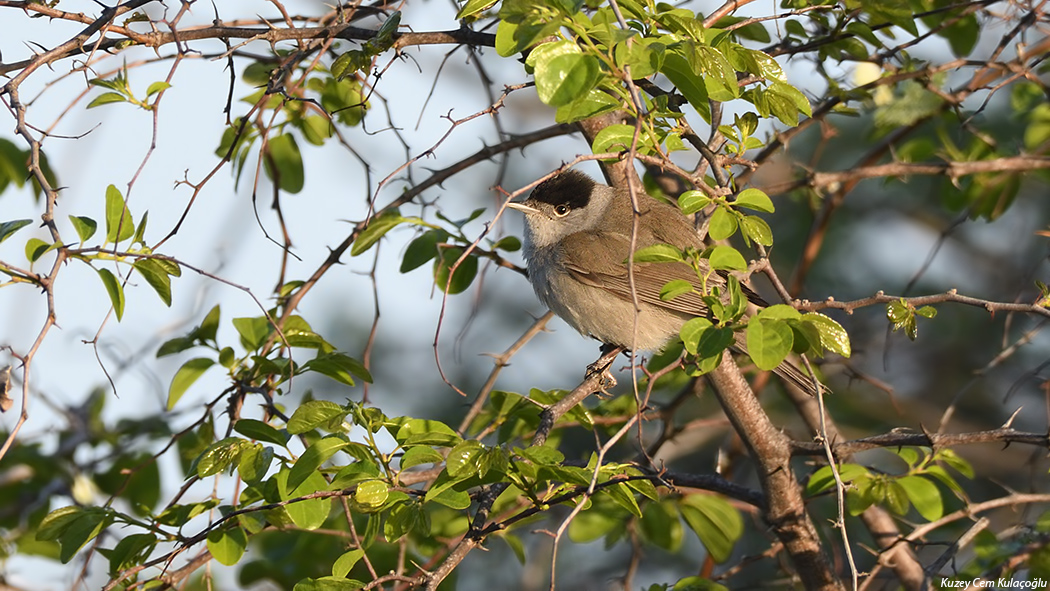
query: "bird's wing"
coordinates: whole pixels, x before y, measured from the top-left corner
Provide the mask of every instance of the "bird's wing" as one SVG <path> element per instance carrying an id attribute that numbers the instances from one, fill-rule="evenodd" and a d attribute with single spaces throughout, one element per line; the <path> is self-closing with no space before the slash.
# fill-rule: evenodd
<path id="1" fill-rule="evenodd" d="M 600 288 L 627 301 L 633 301 L 630 280 L 625 262 L 630 251 L 630 240 L 622 235 L 588 232 L 574 234 L 566 238 L 562 243 L 564 265 L 574 278 L 584 284 Z M 708 310 L 700 296 L 704 283 L 687 263 L 663 263 L 635 263 L 633 267 L 634 291 L 641 302 L 695 316 L 705 316 Z M 680 295 L 668 301 L 660 300 L 660 292 L 667 283 L 678 278 L 692 283 L 695 291 Z M 724 285 L 725 281 L 719 274 L 712 274 L 707 280 L 708 291 L 711 287 Z M 650 244 L 638 243 L 638 249 Z"/>

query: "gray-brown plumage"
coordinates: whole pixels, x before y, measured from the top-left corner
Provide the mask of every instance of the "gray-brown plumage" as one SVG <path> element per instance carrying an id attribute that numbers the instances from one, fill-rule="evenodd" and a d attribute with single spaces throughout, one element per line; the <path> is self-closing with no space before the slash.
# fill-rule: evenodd
<path id="1" fill-rule="evenodd" d="M 627 192 L 598 183 L 581 172 L 569 170 L 538 185 L 527 200 L 509 205 L 525 214 L 524 254 L 528 262 L 529 278 L 540 300 L 577 331 L 607 344 L 635 350 L 660 350 L 678 335 L 681 327 L 690 318 L 709 315 L 709 311 L 698 293 L 682 294 L 668 301 L 660 300 L 660 291 L 670 280 L 683 279 L 691 282 L 701 291 L 701 281 L 692 267 L 683 263 L 634 263 L 633 275 L 638 304 L 637 331 L 634 320 L 635 311 L 626 262 L 631 253 L 632 211 L 630 197 Z M 637 198 L 640 213 L 635 250 L 660 243 L 703 250 L 704 246 L 692 224 L 677 208 L 639 191 Z M 809 393 L 815 393 L 813 379 L 786 360 L 773 372 Z M 707 280 L 708 287 L 725 285 L 725 278 L 714 272 Z M 737 331 L 734 349 L 746 353 L 745 335 Z M 766 305 L 755 293 L 745 290 L 747 297 L 758 305 Z"/>

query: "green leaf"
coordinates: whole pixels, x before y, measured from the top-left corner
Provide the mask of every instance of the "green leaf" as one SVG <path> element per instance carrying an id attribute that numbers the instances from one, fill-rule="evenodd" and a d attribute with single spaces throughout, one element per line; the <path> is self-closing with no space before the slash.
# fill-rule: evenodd
<path id="1" fill-rule="evenodd" d="M 290 134 L 283 134 L 269 139 L 266 145 L 265 169 L 269 177 L 275 181 L 280 189 L 293 194 L 300 192 L 304 187 L 305 175 L 301 153 L 294 137 Z"/>
<path id="2" fill-rule="evenodd" d="M 22 219 L 18 220 L 14 220 L 0 223 L 0 244 L 20 229 L 32 223 L 32 219 Z"/>
<path id="3" fill-rule="evenodd" d="M 132 240 L 132 244 L 140 243 L 145 247 L 145 239 L 144 237 L 147 226 L 148 218 L 148 211 L 145 211 L 142 216 L 139 223 L 136 227 L 135 235 Z"/>
<path id="4" fill-rule="evenodd" d="M 563 106 L 585 97 L 596 85 L 600 78 L 600 63 L 597 58 L 589 54 L 567 53 L 542 62 L 536 67 L 535 78 L 538 97 L 544 103 L 554 107 Z"/>
<path id="5" fill-rule="evenodd" d="M 289 504 L 284 508 L 288 516 L 296 526 L 308 530 L 314 530 L 321 526 L 327 520 L 331 505 L 331 498 L 318 498 Z M 293 489 L 287 486 L 288 471 L 282 470 L 274 476 L 278 486 L 278 490 L 281 500 L 288 500 L 328 489 L 328 481 L 318 472 L 311 473 L 307 479 L 297 487 Z"/>
<path id="6" fill-rule="evenodd" d="M 657 244 L 639 249 L 634 252 L 633 260 L 637 263 L 681 262 L 685 260 L 684 256 L 681 250 L 674 246 L 667 244 Z"/>
<path id="7" fill-rule="evenodd" d="M 335 453 L 348 446 L 350 442 L 342 435 L 330 435 L 309 446 L 292 467 L 288 476 L 287 485 L 292 488 L 298 487 L 310 474 L 314 472 Z"/>
<path id="8" fill-rule="evenodd" d="M 703 359 L 712 358 L 720 359 L 721 353 L 734 343 L 734 334 L 731 328 L 725 327 L 715 327 L 708 319 L 699 317 L 691 319 L 685 323 L 680 331 L 680 335 L 688 352 Z"/>
<path id="9" fill-rule="evenodd" d="M 678 199 L 678 204 L 683 214 L 690 215 L 699 212 L 712 202 L 711 198 L 699 191 L 691 190 L 681 194 Z"/>
<path id="10" fill-rule="evenodd" d="M 356 591 L 366 586 L 366 584 L 360 581 L 332 576 L 327 576 L 318 578 L 305 578 L 297 582 L 291 591 Z"/>
<path id="11" fill-rule="evenodd" d="M 456 15 L 456 20 L 465 19 L 476 15 L 490 8 L 496 4 L 497 0 L 467 0 L 467 1 Z"/>
<path id="12" fill-rule="evenodd" d="M 773 242 L 772 230 L 766 221 L 756 216 L 745 216 L 739 220 L 740 226 L 745 236 L 759 244 L 766 246 L 771 246 Z"/>
<path id="13" fill-rule="evenodd" d="M 449 234 L 443 230 L 429 230 L 414 239 L 408 246 L 405 251 L 400 268 L 400 273 L 405 273 L 415 269 L 430 261 L 439 255 L 439 249 L 437 245 L 448 240 Z"/>
<path id="14" fill-rule="evenodd" d="M 396 208 L 385 211 L 370 220 L 368 224 L 355 241 L 351 249 L 351 256 L 357 256 L 367 251 L 381 238 L 388 232 L 395 227 L 408 220 L 400 215 L 400 213 Z"/>
<path id="15" fill-rule="evenodd" d="M 660 294 L 661 301 L 671 301 L 676 297 L 694 291 L 693 284 L 688 281 L 680 279 L 676 279 L 669 282 L 662 287 Z"/>
<path id="16" fill-rule="evenodd" d="M 167 409 L 171 410 L 192 384 L 206 371 L 215 363 L 214 359 L 201 357 L 188 360 L 180 368 L 175 374 L 170 385 L 169 390 L 167 404 Z"/>
<path id="17" fill-rule="evenodd" d="M 470 286 L 477 274 L 478 268 L 478 257 L 472 254 L 461 260 L 453 273 L 452 268 L 463 254 L 464 249 L 459 247 L 444 248 L 434 263 L 434 280 L 437 287 L 451 295 L 462 293 Z"/>
<path id="18" fill-rule="evenodd" d="M 618 109 L 621 105 L 620 101 L 599 89 L 593 88 L 566 105 L 559 106 L 555 114 L 555 121 L 559 123 L 570 123 L 597 116 Z"/>
<path id="19" fill-rule="evenodd" d="M 797 313 L 794 309 L 784 305 L 777 305 L 763 310 L 749 320 L 746 333 L 748 353 L 757 366 L 763 370 L 771 370 L 781 364 L 793 348 L 793 332 L 789 323 L 783 318 L 779 318 L 774 314 L 767 314 L 770 310 L 780 307 L 791 309 Z"/>
<path id="20" fill-rule="evenodd" d="M 406 450 L 400 461 L 400 465 L 402 470 L 423 464 L 436 464 L 444 461 L 444 456 L 430 447 L 421 445 L 412 447 Z"/>
<path id="21" fill-rule="evenodd" d="M 98 225 L 96 221 L 88 217 L 70 215 L 69 218 L 79 238 L 81 243 L 85 242 L 91 238 L 95 233 Z M 2 227 L 0 227 L 0 243 L 3 239 Z"/>
<path id="22" fill-rule="evenodd" d="M 207 537 L 207 548 L 215 559 L 220 563 L 227 566 L 231 566 L 237 563 L 245 552 L 247 544 L 247 534 L 240 526 L 210 531 Z"/>
<path id="23" fill-rule="evenodd" d="M 682 525 L 673 502 L 669 501 L 647 503 L 643 512 L 643 516 L 639 523 L 643 537 L 658 547 L 673 553 L 677 551 L 681 546 L 683 535 Z"/>
<path id="24" fill-rule="evenodd" d="M 773 213 L 775 210 L 772 200 L 762 191 L 754 188 L 748 188 L 738 194 L 734 202 L 734 206 L 747 208 L 766 213 Z"/>
<path id="25" fill-rule="evenodd" d="M 830 489 L 836 485 L 833 472 L 830 466 L 822 466 L 811 475 L 807 483 L 806 489 L 806 493 L 811 496 L 816 495 Z M 856 464 L 847 463 L 838 466 L 839 475 L 844 484 L 848 484 L 862 478 L 867 478 L 871 475 L 868 469 L 863 466 Z"/>
<path id="26" fill-rule="evenodd" d="M 634 136 L 635 128 L 633 125 L 621 124 L 614 124 L 604 128 L 597 133 L 592 144 L 592 150 L 595 154 L 610 152 L 623 152 L 629 150 Z M 637 148 L 640 151 L 647 147 L 647 135 L 643 133 L 639 136 Z"/>
<path id="27" fill-rule="evenodd" d="M 156 544 L 157 540 L 155 535 L 148 533 L 143 534 L 132 534 L 124 536 L 109 553 L 109 572 L 112 577 L 120 572 L 143 562 L 152 551 Z"/>
<path id="28" fill-rule="evenodd" d="M 686 57 L 682 56 L 679 50 L 666 52 L 664 62 L 660 70 L 671 82 L 705 121 L 710 122 L 711 118 L 708 90 L 701 77 L 694 72 Z"/>
<path id="29" fill-rule="evenodd" d="M 238 433 L 255 440 L 260 441 L 277 444 L 283 447 L 286 446 L 290 436 L 286 431 L 280 430 L 262 421 L 254 419 L 240 419 L 235 423 L 234 430 Z"/>
<path id="30" fill-rule="evenodd" d="M 484 446 L 479 441 L 473 440 L 464 440 L 451 449 L 447 457 L 446 469 L 449 475 L 455 479 L 463 479 L 478 474 L 479 470 L 479 461 L 485 450 Z"/>
<path id="31" fill-rule="evenodd" d="M 821 344 L 825 349 L 847 358 L 851 356 L 851 346 L 848 334 L 841 325 L 829 317 L 816 312 L 812 312 L 802 316 L 801 321 L 813 325 L 819 333 Z"/>
<path id="32" fill-rule="evenodd" d="M 693 494 L 685 497 L 678 503 L 678 508 L 687 524 L 695 532 L 713 560 L 718 563 L 724 562 L 730 558 L 734 544 L 743 535 L 743 521 L 738 510 L 721 497 L 707 494 Z"/>
<path id="33" fill-rule="evenodd" d="M 171 283 L 166 267 L 157 260 L 144 258 L 133 263 L 133 266 L 154 289 L 165 305 L 170 307 L 172 302 Z"/>
<path id="34" fill-rule="evenodd" d="M 110 243 L 116 243 L 127 239 L 133 236 L 135 232 L 133 220 L 124 198 L 119 190 L 112 184 L 106 188 L 106 230 L 107 234 L 106 241 Z"/>
<path id="35" fill-rule="evenodd" d="M 57 247 L 60 243 L 49 243 L 37 238 L 30 238 L 27 242 L 25 248 L 25 252 L 27 259 L 31 262 L 35 262 L 40 259 L 43 255 Z"/>
<path id="36" fill-rule="evenodd" d="M 931 522 L 940 519 L 944 513 L 944 503 L 939 488 L 930 480 L 920 475 L 909 475 L 897 479 L 898 483 L 904 490 L 912 504 L 923 518 Z"/>
<path id="37" fill-rule="evenodd" d="M 149 85 L 146 92 L 146 97 L 148 98 L 165 90 L 172 87 L 170 83 L 163 81 L 158 81 Z"/>
<path id="38" fill-rule="evenodd" d="M 290 418 L 287 425 L 288 434 L 294 435 L 301 434 L 330 423 L 334 420 L 341 420 L 350 412 L 343 407 L 333 402 L 321 400 L 307 401 L 298 407 Z"/>
<path id="39" fill-rule="evenodd" d="M 726 245 L 719 245 L 712 248 L 709 259 L 712 268 L 718 270 L 728 270 L 745 271 L 747 268 L 747 264 L 742 254 L 734 248 Z"/>
<path id="40" fill-rule="evenodd" d="M 619 506 L 638 518 L 642 518 L 642 514 L 632 491 L 625 482 L 614 485 L 605 487 L 601 490 L 603 494 L 607 495 Z"/>
<path id="41" fill-rule="evenodd" d="M 402 424 L 394 436 L 395 440 L 403 446 L 418 445 L 453 447 L 463 440 L 452 428 L 441 421 L 420 419 L 409 419 Z"/>
<path id="42" fill-rule="evenodd" d="M 122 319 L 125 303 L 125 298 L 123 289 L 121 284 L 111 271 L 105 268 L 96 269 L 96 271 L 103 283 L 109 296 L 118 321 Z"/>
<path id="43" fill-rule="evenodd" d="M 372 384 L 372 377 L 369 371 L 357 360 L 338 352 L 319 355 L 305 364 L 302 369 L 315 371 L 336 381 L 354 387 L 353 375 L 367 382 Z"/>
<path id="44" fill-rule="evenodd" d="M 708 234 L 712 240 L 721 241 L 729 238 L 736 232 L 738 227 L 736 214 L 724 207 L 717 207 L 711 216 L 708 229 Z"/>
<path id="45" fill-rule="evenodd" d="M 241 339 L 241 343 L 246 349 L 250 351 L 259 349 L 265 343 L 269 336 L 272 329 L 272 326 L 266 317 L 243 317 L 231 319 L 232 324 L 237 331 Z"/>
<path id="46" fill-rule="evenodd" d="M 381 480 L 376 479 L 363 482 L 358 485 L 354 493 L 354 500 L 360 505 L 367 510 L 372 510 L 377 509 L 383 506 L 389 496 L 390 491 L 386 483 Z"/>
<path id="47" fill-rule="evenodd" d="M 232 467 L 244 450 L 253 445 L 246 440 L 234 437 L 227 437 L 210 445 L 196 460 L 196 473 L 198 477 L 204 478 L 218 474 Z"/>
<path id="48" fill-rule="evenodd" d="M 363 549 L 355 549 L 344 553 L 334 562 L 332 569 L 333 576 L 338 577 L 347 577 L 352 569 L 364 555 Z"/>
<path id="49" fill-rule="evenodd" d="M 128 98 L 121 94 L 116 92 L 107 92 L 98 96 L 89 103 L 86 108 L 89 109 L 108 104 L 122 102 L 127 102 Z"/>

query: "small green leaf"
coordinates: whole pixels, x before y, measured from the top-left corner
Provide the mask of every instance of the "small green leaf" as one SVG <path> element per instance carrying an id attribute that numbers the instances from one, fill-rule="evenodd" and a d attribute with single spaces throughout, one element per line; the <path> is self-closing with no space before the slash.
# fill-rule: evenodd
<path id="1" fill-rule="evenodd" d="M 443 230 L 430 230 L 415 238 L 408 246 L 405 251 L 400 268 L 400 273 L 405 273 L 415 269 L 430 261 L 440 254 L 438 244 L 448 240 L 449 234 Z"/>
<path id="2" fill-rule="evenodd" d="M 725 240 L 732 236 L 736 231 L 738 226 L 736 214 L 724 207 L 717 207 L 711 216 L 708 231 L 710 237 L 714 240 Z"/>
<path id="3" fill-rule="evenodd" d="M 665 284 L 661 290 L 660 295 L 660 299 L 663 301 L 671 301 L 677 296 L 692 292 L 694 289 L 693 284 L 688 281 L 680 279 L 676 279 Z"/>
<path id="4" fill-rule="evenodd" d="M 537 93 L 541 101 L 553 107 L 559 107 L 585 97 L 590 90 L 594 88 L 600 78 L 601 73 L 599 60 L 590 54 L 567 53 L 543 62 L 535 71 L 535 77 Z"/>
<path id="5" fill-rule="evenodd" d="M 465 19 L 476 15 L 490 8 L 496 4 L 497 0 L 467 0 L 456 16 L 456 20 Z"/>
<path id="6" fill-rule="evenodd" d="M 291 468 L 288 476 L 287 485 L 293 488 L 298 487 L 310 474 L 314 472 L 333 455 L 340 450 L 351 444 L 342 434 L 326 436 L 308 447 Z"/>
<path id="7" fill-rule="evenodd" d="M 109 296 L 118 321 L 122 319 L 125 303 L 125 298 L 123 288 L 121 284 L 111 271 L 105 268 L 99 268 L 97 272 L 104 285 Z"/>
<path id="8" fill-rule="evenodd" d="M 333 576 L 338 577 L 347 577 L 352 569 L 364 555 L 364 550 L 360 549 L 356 549 L 343 553 L 334 563 L 332 569 Z"/>
<path id="9" fill-rule="evenodd" d="M 940 519 L 944 513 L 944 502 L 939 489 L 931 480 L 919 475 L 908 475 L 900 478 L 896 481 L 903 489 L 908 499 L 922 517 L 931 522 Z"/>
<path id="10" fill-rule="evenodd" d="M 707 494 L 692 494 L 683 498 L 678 506 L 684 520 L 697 535 L 714 561 L 720 563 L 724 562 L 730 558 L 734 544 L 743 535 L 743 521 L 738 510 L 721 497 Z"/>
<path id="11" fill-rule="evenodd" d="M 242 345 L 249 350 L 255 350 L 260 348 L 266 341 L 272 330 L 272 326 L 266 317 L 246 317 L 242 318 L 233 318 L 232 323 L 240 336 Z"/>
<path id="12" fill-rule="evenodd" d="M 139 223 L 136 227 L 135 235 L 132 240 L 132 244 L 141 244 L 145 247 L 145 239 L 144 237 L 148 221 L 148 211 L 145 211 L 142 216 Z"/>
<path id="13" fill-rule="evenodd" d="M 170 307 L 172 302 L 171 283 L 170 278 L 165 267 L 157 260 L 144 258 L 133 263 L 133 266 L 154 289 L 166 306 Z"/>
<path id="14" fill-rule="evenodd" d="M 232 527 L 226 529 L 212 530 L 207 537 L 207 548 L 215 559 L 220 563 L 227 566 L 231 566 L 237 563 L 245 552 L 247 544 L 247 535 L 241 527 Z"/>
<path id="15" fill-rule="evenodd" d="M 0 223 L 0 244 L 20 229 L 32 223 L 32 219 L 22 219 L 18 220 L 14 220 Z"/>
<path id="16" fill-rule="evenodd" d="M 269 139 L 266 145 L 267 156 L 264 160 L 266 174 L 277 183 L 280 189 L 293 194 L 300 192 L 304 187 L 305 175 L 301 153 L 294 137 L 290 134 L 283 134 Z"/>
<path id="17" fill-rule="evenodd" d="M 478 268 L 478 257 L 472 254 L 459 261 L 465 249 L 458 247 L 444 248 L 434 263 L 434 278 L 436 286 L 451 295 L 462 293 L 470 286 L 477 274 Z M 458 260 L 459 264 L 453 273 L 452 268 Z"/>
<path id="18" fill-rule="evenodd" d="M 684 256 L 681 250 L 674 246 L 667 244 L 655 244 L 635 251 L 633 259 L 637 263 L 681 262 L 685 260 Z"/>
<path id="19" fill-rule="evenodd" d="M 106 194 L 106 220 L 107 242 L 116 243 L 128 239 L 134 235 L 135 229 L 132 217 L 126 205 L 126 201 L 119 190 L 112 184 L 107 187 Z"/>
<path id="20" fill-rule="evenodd" d="M 773 242 L 772 230 L 766 221 L 756 216 L 745 216 L 739 220 L 740 226 L 745 236 L 759 244 L 766 246 L 771 246 Z"/>
<path id="21" fill-rule="evenodd" d="M 371 219 L 369 223 L 356 239 L 351 249 L 351 256 L 357 256 L 367 251 L 381 238 L 388 232 L 395 227 L 408 220 L 400 215 L 399 210 L 395 209 L 384 211 L 379 215 Z"/>
<path id="22" fill-rule="evenodd" d="M 681 547 L 683 532 L 681 521 L 674 503 L 669 501 L 648 503 L 643 511 L 643 518 L 639 520 L 640 529 L 644 538 L 658 547 L 671 552 L 675 552 Z"/>
<path id="23" fill-rule="evenodd" d="M 566 105 L 559 106 L 555 114 L 555 121 L 559 123 L 570 123 L 597 116 L 615 110 L 622 105 L 617 99 L 595 87 Z"/>
<path id="24" fill-rule="evenodd" d="M 170 385 L 169 390 L 167 404 L 167 409 L 171 410 L 192 384 L 206 371 L 215 363 L 214 359 L 201 357 L 188 360 L 180 368 L 175 374 Z"/>
<path id="25" fill-rule="evenodd" d="M 683 214 L 690 215 L 700 211 L 712 202 L 711 198 L 699 191 L 691 190 L 681 194 L 678 199 L 678 204 Z"/>
<path id="26" fill-rule="evenodd" d="M 385 482 L 377 479 L 363 482 L 358 485 L 354 494 L 354 499 L 358 504 L 367 509 L 378 509 L 385 503 L 389 495 L 389 488 Z"/>
<path id="27" fill-rule="evenodd" d="M 255 440 L 260 441 L 277 444 L 283 447 L 286 446 L 290 436 L 286 431 L 280 430 L 262 421 L 254 419 L 239 419 L 233 428 L 236 432 Z"/>
<path id="28" fill-rule="evenodd" d="M 709 259 L 712 268 L 718 270 L 728 270 L 745 271 L 747 268 L 747 264 L 742 254 L 734 248 L 726 245 L 719 245 L 712 248 Z"/>
<path id="29" fill-rule="evenodd" d="M 298 407 L 290 418 L 287 425 L 288 434 L 297 435 L 328 424 L 336 419 L 341 420 L 349 413 L 345 408 L 333 402 L 321 400 L 307 401 Z"/>
<path id="30" fill-rule="evenodd" d="M 757 366 L 763 370 L 771 370 L 781 364 L 793 348 L 793 332 L 789 324 L 783 319 L 763 315 L 767 308 L 749 320 L 746 333 L 748 353 Z"/>
<path id="31" fill-rule="evenodd" d="M 473 440 L 464 440 L 451 449 L 447 458 L 446 470 L 451 477 L 455 479 L 464 479 L 478 474 L 479 470 L 479 461 L 485 450 L 484 446 L 479 441 Z"/>
<path id="32" fill-rule="evenodd" d="M 127 102 L 128 98 L 118 92 L 107 92 L 98 96 L 89 103 L 86 108 L 89 109 L 108 104 L 122 102 Z"/>
<path id="33" fill-rule="evenodd" d="M 396 441 L 403 446 L 418 445 L 425 445 L 453 447 L 463 440 L 452 428 L 441 421 L 421 419 L 409 419 L 403 423 L 394 436 Z"/>
<path id="34" fill-rule="evenodd" d="M 79 238 L 81 243 L 85 242 L 91 238 L 95 233 L 98 225 L 96 221 L 88 217 L 80 216 L 74 216 L 70 215 L 69 218 Z M 2 241 L 2 232 L 0 232 L 0 241 Z"/>
<path id="35" fill-rule="evenodd" d="M 930 306 L 924 306 L 916 310 L 915 309 L 915 314 L 923 317 L 928 319 L 932 319 L 936 317 L 937 311 L 934 307 Z"/>
<path id="36" fill-rule="evenodd" d="M 303 369 L 317 372 L 349 386 L 355 386 L 352 375 L 358 377 L 371 384 L 372 377 L 369 371 L 358 361 L 342 353 L 334 352 L 320 355 L 304 364 Z"/>
<path id="37" fill-rule="evenodd" d="M 238 460 L 242 452 L 253 445 L 249 441 L 235 437 L 227 437 L 210 445 L 196 460 L 196 473 L 198 477 L 204 478 L 218 474 L 232 467 Z"/>
<path id="38" fill-rule="evenodd" d="M 851 356 L 851 346 L 848 333 L 841 325 L 829 317 L 816 312 L 812 312 L 802 316 L 801 320 L 816 327 L 820 335 L 821 345 L 827 350 L 847 358 Z"/>
<path id="39" fill-rule="evenodd" d="M 753 188 L 749 188 L 740 192 L 733 203 L 738 207 L 743 207 L 766 213 L 773 213 L 775 209 L 773 204 L 769 197 L 763 191 Z"/>
<path id="40" fill-rule="evenodd" d="M 635 131 L 634 125 L 620 124 L 614 124 L 606 127 L 597 133 L 592 144 L 592 150 L 595 154 L 610 152 L 623 152 L 630 149 Z M 647 134 L 643 133 L 639 135 L 637 149 L 641 151 L 647 151 Z"/>
<path id="41" fill-rule="evenodd" d="M 172 86 L 170 83 L 163 81 L 158 81 L 149 85 L 146 92 L 146 97 L 148 98 L 165 90 L 166 90 Z"/>
<path id="42" fill-rule="evenodd" d="M 400 463 L 402 469 L 406 469 L 423 464 L 439 463 L 444 461 L 444 456 L 428 446 L 421 445 L 412 447 L 405 451 Z"/>
<path id="43" fill-rule="evenodd" d="M 40 259 L 43 255 L 57 247 L 60 243 L 49 243 L 37 238 L 30 238 L 27 242 L 25 248 L 25 252 L 27 259 L 31 262 L 35 262 Z"/>

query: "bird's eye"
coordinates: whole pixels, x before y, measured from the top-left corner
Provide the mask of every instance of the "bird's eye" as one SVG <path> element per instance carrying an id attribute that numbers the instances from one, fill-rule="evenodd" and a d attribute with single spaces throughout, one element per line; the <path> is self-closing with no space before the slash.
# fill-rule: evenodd
<path id="1" fill-rule="evenodd" d="M 555 206 L 554 213 L 560 217 L 564 216 L 568 214 L 570 210 L 569 205 L 562 204 Z"/>

